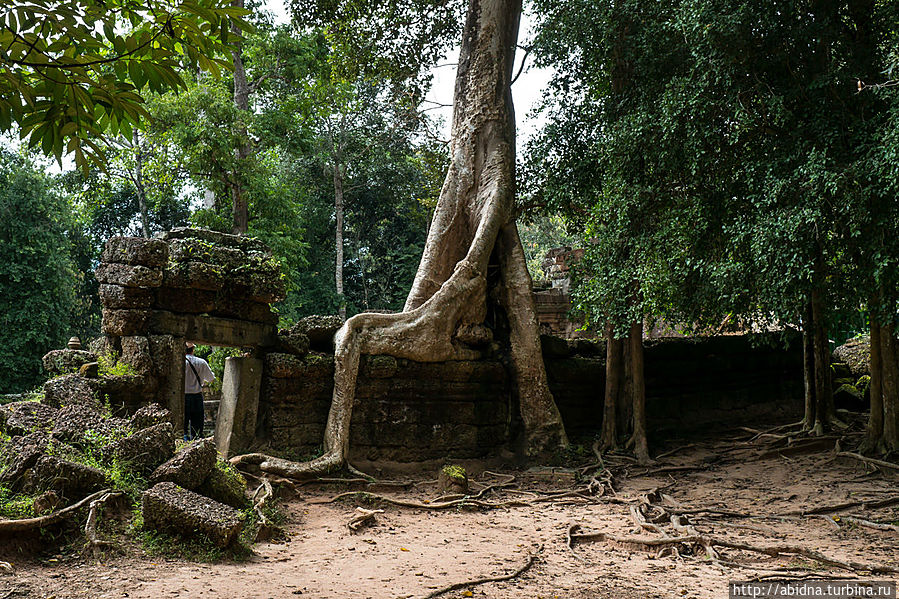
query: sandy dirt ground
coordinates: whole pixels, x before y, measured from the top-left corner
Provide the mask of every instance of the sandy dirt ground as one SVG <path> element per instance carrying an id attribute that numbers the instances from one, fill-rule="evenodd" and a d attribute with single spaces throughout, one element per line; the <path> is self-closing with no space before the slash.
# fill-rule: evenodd
<path id="1" fill-rule="evenodd" d="M 795 555 L 770 555 L 719 547 L 717 560 L 709 559 L 703 548 L 694 544 L 675 544 L 676 552 L 599 538 L 568 540 L 570 534 L 600 533 L 654 539 L 681 535 L 670 524 L 671 511 L 688 512 L 678 523 L 704 535 L 757 546 L 798 545 L 838 560 L 899 567 L 899 472 L 874 469 L 850 458 L 835 457 L 832 440 L 792 443 L 773 435 L 757 437 L 744 430 L 741 439 L 666 445 L 675 451 L 647 470 L 612 456 L 605 464 L 614 474 L 614 492 L 598 497 L 582 492 L 587 482 L 571 470 L 504 468 L 502 474 L 480 471 L 471 463 L 472 491 L 514 478 L 513 485 L 483 494 L 483 502 L 519 501 L 526 504 L 481 511 L 456 507 L 440 511 L 373 503 L 358 497 L 320 503 L 347 490 L 364 490 L 415 503 L 439 498 L 432 470 L 392 478 L 414 485 L 373 487 L 320 484 L 303 485 L 285 502 L 287 538 L 255 545 L 255 555 L 243 562 L 199 563 L 148 556 L 137 548 L 125 555 L 108 554 L 98 559 L 79 555 L 5 556 L 16 567 L 14 574 L 0 575 L 0 599 L 19 597 L 62 598 L 275 598 L 301 596 L 320 598 L 419 598 L 454 583 L 512 573 L 529 563 L 530 567 L 510 580 L 457 589 L 440 596 L 450 598 L 726 598 L 729 581 L 777 578 L 844 577 L 866 580 L 898 580 L 899 575 L 851 571 Z M 345 525 L 357 506 L 382 508 L 374 524 L 352 533 Z M 836 504 L 851 504 L 822 514 L 796 514 Z M 852 518 L 894 526 L 883 530 L 856 523 Z M 888 503 L 872 510 L 859 502 Z M 547 493 L 573 492 L 547 501 Z"/>

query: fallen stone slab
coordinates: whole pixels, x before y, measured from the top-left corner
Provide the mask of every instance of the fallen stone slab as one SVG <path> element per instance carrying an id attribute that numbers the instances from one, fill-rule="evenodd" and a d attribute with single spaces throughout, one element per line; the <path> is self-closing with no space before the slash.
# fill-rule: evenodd
<path id="1" fill-rule="evenodd" d="M 99 437 L 107 437 L 117 431 L 124 431 L 128 429 L 128 421 L 118 418 L 106 417 L 91 406 L 79 405 L 70 405 L 59 410 L 52 432 L 53 438 L 75 446 L 80 446 L 95 440 Z"/>
<path id="2" fill-rule="evenodd" d="M 38 459 L 32 470 L 29 487 L 34 491 L 42 492 L 52 490 L 61 496 L 72 500 L 81 498 L 91 493 L 105 488 L 107 484 L 106 478 L 103 472 L 96 468 L 54 456 L 44 455 Z"/>
<path id="3" fill-rule="evenodd" d="M 181 535 L 202 535 L 219 547 L 226 547 L 236 538 L 243 526 L 243 517 L 240 511 L 209 498 L 180 487 L 172 482 L 161 482 L 142 494 L 142 513 L 145 528 L 166 531 Z"/>
<path id="4" fill-rule="evenodd" d="M 137 470 L 144 473 L 150 473 L 172 456 L 174 452 L 174 435 L 172 423 L 166 422 L 139 431 L 107 447 L 106 458 L 130 463 Z"/>
<path id="5" fill-rule="evenodd" d="M 99 403 L 93 387 L 88 379 L 76 373 L 48 380 L 43 386 L 44 394 L 43 403 L 56 408 L 71 405 L 84 405 L 99 408 Z"/>
<path id="6" fill-rule="evenodd" d="M 213 439 L 199 439 L 186 445 L 171 458 L 156 468 L 148 480 L 151 485 L 163 482 L 172 482 L 183 488 L 190 490 L 196 489 L 210 474 L 215 467 L 217 456 L 216 447 Z"/>
<path id="7" fill-rule="evenodd" d="M 0 484 L 6 484 L 18 488 L 20 480 L 25 473 L 34 466 L 39 458 L 44 454 L 50 438 L 47 433 L 40 431 L 21 436 L 12 437 L 0 452 Z"/>
<path id="8" fill-rule="evenodd" d="M 242 509 L 249 506 L 250 502 L 246 494 L 246 481 L 241 473 L 228 463 L 218 460 L 209 475 L 196 490 L 200 494 L 237 509 Z"/>
<path id="9" fill-rule="evenodd" d="M 171 414 L 169 410 L 158 404 L 152 403 L 138 409 L 132 416 L 130 420 L 130 425 L 132 429 L 137 431 L 170 421 Z"/>
<path id="10" fill-rule="evenodd" d="M 0 430 L 4 431 L 11 436 L 23 436 L 37 430 L 48 430 L 53 427 L 58 410 L 54 407 L 43 403 L 28 401 L 10 403 L 0 406 Z"/>

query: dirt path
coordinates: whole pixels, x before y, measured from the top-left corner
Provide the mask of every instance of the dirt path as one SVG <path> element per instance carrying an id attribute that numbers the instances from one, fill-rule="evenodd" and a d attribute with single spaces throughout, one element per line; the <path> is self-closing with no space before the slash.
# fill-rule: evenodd
<path id="1" fill-rule="evenodd" d="M 512 572 L 526 562 L 530 551 L 544 547 L 531 568 L 512 581 L 492 583 L 448 593 L 444 597 L 513 598 L 727 598 L 727 582 L 771 574 L 795 576 L 855 575 L 796 557 L 773 557 L 725 549 L 721 558 L 744 565 L 740 568 L 719 566 L 699 556 L 660 557 L 640 547 L 602 541 L 577 543 L 572 551 L 565 543 L 569 527 L 624 536 L 637 532 L 627 505 L 570 500 L 483 512 L 433 511 L 384 505 L 375 525 L 353 534 L 344 526 L 359 501 L 350 499 L 331 504 L 312 504 L 339 491 L 332 486 L 306 486 L 287 504 L 289 540 L 257 545 L 255 556 L 243 563 L 201 564 L 136 555 L 99 561 L 74 558 L 19 564 L 14 575 L 0 576 L 0 597 L 105 598 L 210 597 L 260 599 L 300 596 L 323 598 L 415 598 L 455 582 Z M 697 470 L 661 472 L 641 477 L 636 469 L 618 486 L 618 499 L 634 499 L 659 486 L 682 506 L 726 509 L 756 515 L 751 519 L 691 518 L 691 522 L 702 533 L 754 544 L 800 544 L 837 558 L 899 566 L 899 532 L 875 530 L 817 517 L 763 518 L 848 501 L 899 496 L 895 475 L 866 475 L 864 465 L 841 459 L 829 461 L 827 454 L 758 457 L 758 450 L 700 445 L 665 459 L 659 466 L 698 466 Z M 520 491 L 564 487 L 563 481 L 548 481 L 546 473 L 516 472 Z M 881 522 L 899 522 L 899 504 L 875 510 L 850 509 L 842 512 Z M 408 491 L 384 490 L 383 494 L 415 500 L 436 498 L 434 485 L 421 484 Z M 527 495 L 504 493 L 505 499 Z M 865 579 L 891 579 L 881 575 Z"/>

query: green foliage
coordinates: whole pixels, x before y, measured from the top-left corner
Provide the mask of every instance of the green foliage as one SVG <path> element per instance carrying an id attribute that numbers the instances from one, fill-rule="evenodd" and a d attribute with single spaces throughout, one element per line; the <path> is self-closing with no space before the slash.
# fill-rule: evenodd
<path id="1" fill-rule="evenodd" d="M 27 160 L 0 149 L 0 391 L 13 392 L 32 388 L 44 378 L 41 357 L 49 350 L 64 347 L 70 335 L 71 309 L 78 278 L 68 253 L 69 244 L 66 234 L 72 224 L 71 207 L 60 197 L 51 191 L 48 180 Z"/>
<path id="2" fill-rule="evenodd" d="M 33 517 L 35 515 L 33 509 L 34 497 L 32 496 L 14 493 L 8 486 L 0 485 L 0 518 L 11 519 L 20 519 Z"/>
<path id="3" fill-rule="evenodd" d="M 133 376 L 138 374 L 131 365 L 119 361 L 117 352 L 110 352 L 97 357 L 100 376 L 107 376 L 111 377 L 118 376 Z"/>
<path id="4" fill-rule="evenodd" d="M 141 94 L 145 89 L 155 93 L 184 87 L 183 67 L 198 68 L 218 75 L 222 68 L 230 68 L 229 37 L 233 37 L 232 26 L 245 31 L 250 27 L 243 19 L 247 12 L 224 0 L 186 0 L 175 4 L 153 1 L 137 4 L 116 0 L 88 0 L 75 4 L 41 1 L 26 4 L 5 0 L 0 5 L 0 18 L 6 26 L 0 33 L 0 44 L 5 49 L 0 60 L 0 130 L 8 130 L 16 123 L 23 139 L 28 137 L 29 147 L 39 146 L 44 153 L 60 157 L 65 152 L 74 152 L 76 164 L 85 168 L 90 160 L 99 161 L 102 152 L 95 139 L 105 132 L 130 138 L 134 128 L 148 116 Z"/>

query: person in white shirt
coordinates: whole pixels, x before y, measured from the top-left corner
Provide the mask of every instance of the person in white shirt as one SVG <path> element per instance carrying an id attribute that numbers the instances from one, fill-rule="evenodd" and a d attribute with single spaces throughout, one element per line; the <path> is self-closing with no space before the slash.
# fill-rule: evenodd
<path id="1" fill-rule="evenodd" d="M 188 342 L 185 347 L 185 378 L 184 435 L 184 440 L 192 440 L 203 436 L 203 431 L 205 416 L 202 389 L 203 385 L 217 379 L 205 360 L 194 355 L 195 344 Z"/>

